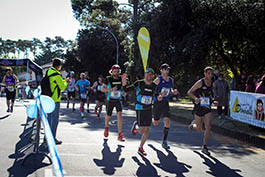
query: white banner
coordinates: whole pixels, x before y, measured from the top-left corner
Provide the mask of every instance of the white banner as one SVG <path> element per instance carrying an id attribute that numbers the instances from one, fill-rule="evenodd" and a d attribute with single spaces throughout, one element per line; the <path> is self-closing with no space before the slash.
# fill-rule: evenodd
<path id="1" fill-rule="evenodd" d="M 231 91 L 230 94 L 230 117 L 236 120 L 253 125 L 258 127 L 265 128 L 264 114 L 265 102 L 265 95 L 263 94 L 256 94 L 252 93 L 235 91 Z"/>

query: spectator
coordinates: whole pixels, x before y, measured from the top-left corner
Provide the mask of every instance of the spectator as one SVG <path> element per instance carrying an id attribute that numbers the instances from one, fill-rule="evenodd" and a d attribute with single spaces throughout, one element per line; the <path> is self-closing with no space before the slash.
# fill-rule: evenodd
<path id="1" fill-rule="evenodd" d="M 246 84 L 247 76 L 246 72 L 243 71 L 241 75 L 241 78 L 239 86 L 239 91 L 245 91 L 246 88 Z"/>
<path id="2" fill-rule="evenodd" d="M 224 105 L 224 114 L 227 118 L 228 112 L 228 103 L 229 89 L 230 91 L 227 81 L 224 80 L 224 77 L 222 73 L 220 74 L 219 75 L 218 80 L 215 81 L 213 85 L 214 91 L 214 96 L 216 101 L 218 101 L 217 109 L 218 113 L 218 117 L 219 119 L 222 118 L 223 108 Z"/>
<path id="3" fill-rule="evenodd" d="M 57 145 L 62 143 L 62 141 L 60 141 L 57 139 L 56 138 L 56 134 L 59 121 L 59 116 L 61 97 L 61 91 L 62 91 L 67 88 L 68 83 L 66 82 L 69 82 L 69 78 L 68 78 L 65 80 L 64 81 L 59 71 L 61 70 L 62 63 L 61 59 L 57 58 L 54 58 L 52 67 L 47 71 L 47 76 L 51 75 L 55 73 L 57 73 L 59 74 L 49 77 L 50 85 L 51 90 L 53 91 L 52 96 L 51 96 L 55 103 L 55 108 L 53 112 L 48 114 L 48 118 L 47 118 L 51 128 L 55 141 Z"/>
<path id="4" fill-rule="evenodd" d="M 251 75 L 247 78 L 245 92 L 250 92 L 255 93 L 255 88 L 256 88 L 253 75 Z"/>
<path id="5" fill-rule="evenodd" d="M 213 84 L 217 79 L 218 81 L 219 74 L 220 74 L 219 70 L 215 70 L 213 73 L 212 82 Z"/>
<path id="6" fill-rule="evenodd" d="M 258 83 L 256 88 L 255 93 L 265 94 L 265 75 L 263 75 L 260 82 Z"/>

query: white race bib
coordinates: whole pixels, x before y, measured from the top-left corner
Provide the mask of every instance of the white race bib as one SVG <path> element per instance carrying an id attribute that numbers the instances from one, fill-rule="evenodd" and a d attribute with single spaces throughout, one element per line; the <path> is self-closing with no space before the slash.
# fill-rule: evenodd
<path id="1" fill-rule="evenodd" d="M 152 102 L 152 96 L 142 96 L 141 103 L 146 105 L 150 105 Z"/>
<path id="2" fill-rule="evenodd" d="M 208 97 L 200 97 L 201 103 L 200 101 L 200 106 L 210 107 L 210 98 Z"/>
<path id="3" fill-rule="evenodd" d="M 168 96 L 170 92 L 170 89 L 165 87 L 162 88 L 160 93 L 162 93 L 166 91 L 167 92 L 165 96 L 164 97 Z"/>
<path id="4" fill-rule="evenodd" d="M 68 88 L 69 93 L 70 92 L 74 92 L 75 90 L 75 88 Z"/>
<path id="5" fill-rule="evenodd" d="M 97 88 L 98 91 L 101 91 L 102 89 L 102 85 L 98 85 Z"/>
<path id="6" fill-rule="evenodd" d="M 81 93 L 80 95 L 81 99 L 86 99 L 87 98 L 87 94 L 85 93 Z"/>
<path id="7" fill-rule="evenodd" d="M 119 91 L 112 91 L 110 97 L 114 99 L 120 99 L 121 95 L 121 92 Z"/>
<path id="8" fill-rule="evenodd" d="M 8 86 L 7 88 L 9 92 L 13 92 L 14 90 L 14 86 Z"/>

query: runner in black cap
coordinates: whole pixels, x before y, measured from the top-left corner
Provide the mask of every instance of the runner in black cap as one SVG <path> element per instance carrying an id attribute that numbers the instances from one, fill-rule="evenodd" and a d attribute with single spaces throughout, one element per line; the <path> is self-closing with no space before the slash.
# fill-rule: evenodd
<path id="1" fill-rule="evenodd" d="M 170 126 L 170 112 L 169 103 L 170 93 L 178 94 L 178 93 L 177 89 L 173 89 L 174 80 L 168 75 L 171 68 L 170 68 L 168 64 L 165 63 L 161 65 L 160 69 L 161 75 L 158 76 L 154 81 L 154 82 L 157 86 L 159 97 L 162 97 L 162 100 L 160 101 L 156 99 L 154 101 L 154 119 L 153 123 L 156 127 L 159 123 L 160 117 L 164 117 L 164 134 L 162 143 L 162 147 L 166 149 L 170 148 L 167 142 L 167 138 Z"/>

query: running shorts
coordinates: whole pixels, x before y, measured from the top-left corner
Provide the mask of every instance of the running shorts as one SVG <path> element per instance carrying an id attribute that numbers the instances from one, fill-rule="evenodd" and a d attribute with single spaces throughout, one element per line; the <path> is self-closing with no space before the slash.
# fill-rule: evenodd
<path id="1" fill-rule="evenodd" d="M 136 114 L 137 122 L 139 126 L 150 126 L 152 121 L 152 109 L 147 109 L 149 110 L 136 110 Z"/>
<path id="2" fill-rule="evenodd" d="M 117 112 L 122 112 L 122 105 L 120 100 L 115 101 L 117 100 L 110 100 L 112 101 L 108 101 L 106 105 L 106 109 L 107 113 L 108 116 L 112 116 L 112 113 L 115 106 Z"/>
<path id="3" fill-rule="evenodd" d="M 153 108 L 154 112 L 153 110 L 154 114 L 154 120 L 158 120 L 162 117 L 170 117 L 171 114 L 170 113 L 169 102 L 167 101 L 158 101 L 154 103 L 154 110 Z"/>
<path id="4" fill-rule="evenodd" d="M 7 88 L 5 89 L 6 95 L 6 99 L 8 100 L 12 100 L 14 102 L 16 94 L 16 93 L 15 89 L 13 92 L 10 92 Z"/>

